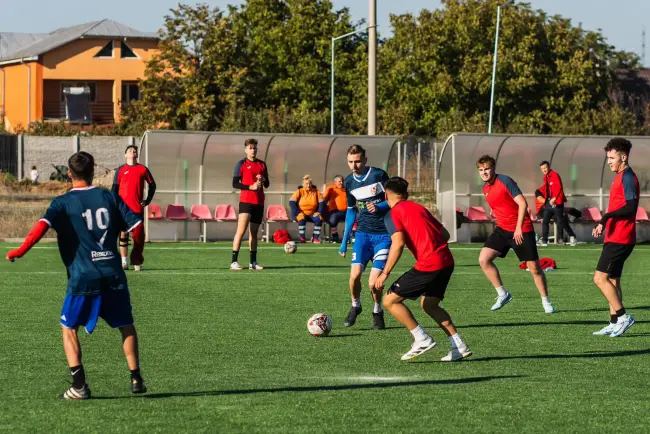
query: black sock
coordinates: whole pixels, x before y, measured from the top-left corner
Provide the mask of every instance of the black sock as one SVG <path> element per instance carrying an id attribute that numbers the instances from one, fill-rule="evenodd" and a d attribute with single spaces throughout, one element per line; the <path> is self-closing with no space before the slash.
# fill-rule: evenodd
<path id="1" fill-rule="evenodd" d="M 142 379 L 142 378 L 140 374 L 140 369 L 138 368 L 134 370 L 130 370 L 130 375 L 132 380 L 135 379 L 141 381 Z"/>
<path id="2" fill-rule="evenodd" d="M 238 260 L 238 256 L 239 252 L 237 251 L 232 251 L 232 261 L 230 262 L 237 262 Z"/>
<path id="3" fill-rule="evenodd" d="M 614 314 L 615 315 L 610 315 L 610 323 L 612 324 L 616 324 L 617 320 L 617 316 Z"/>
<path id="4" fill-rule="evenodd" d="M 257 251 L 251 251 L 250 254 L 250 260 L 251 264 L 256 263 L 257 261 Z"/>
<path id="5" fill-rule="evenodd" d="M 626 314 L 625 308 L 623 308 L 621 309 L 616 311 L 616 316 L 617 318 L 622 316 Z"/>
<path id="6" fill-rule="evenodd" d="M 72 386 L 76 389 L 82 389 L 86 383 L 85 374 L 84 370 L 83 365 L 78 365 L 80 366 L 70 367 L 70 371 L 73 381 Z"/>

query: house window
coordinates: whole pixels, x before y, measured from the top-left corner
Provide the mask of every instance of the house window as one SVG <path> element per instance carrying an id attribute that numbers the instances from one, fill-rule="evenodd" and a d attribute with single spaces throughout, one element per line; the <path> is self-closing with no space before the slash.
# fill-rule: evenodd
<path id="1" fill-rule="evenodd" d="M 138 84 L 133 82 L 122 82 L 122 107 L 126 107 L 131 101 L 140 99 L 140 92 Z"/>
<path id="2" fill-rule="evenodd" d="M 97 102 L 97 82 L 70 82 L 61 82 L 60 93 L 61 97 L 61 101 L 64 102 L 65 98 L 63 91 L 63 89 L 67 88 L 78 87 L 88 87 L 90 91 L 90 102 Z"/>
<path id="3" fill-rule="evenodd" d="M 101 49 L 94 57 L 99 58 L 113 58 L 113 51 L 114 47 L 113 45 L 113 41 L 111 41 Z"/>
<path id="4" fill-rule="evenodd" d="M 138 57 L 134 52 L 126 43 L 126 42 L 122 41 L 121 44 L 121 52 L 120 57 L 123 58 L 135 58 L 137 59 Z"/>

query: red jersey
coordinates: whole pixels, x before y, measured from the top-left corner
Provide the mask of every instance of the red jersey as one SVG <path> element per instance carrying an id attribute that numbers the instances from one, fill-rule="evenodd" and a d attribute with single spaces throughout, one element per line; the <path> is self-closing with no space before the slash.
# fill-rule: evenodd
<path id="1" fill-rule="evenodd" d="M 421 205 L 411 201 L 406 200 L 398 203 L 386 214 L 385 219 L 386 228 L 391 234 L 399 231 L 404 232 L 406 245 L 416 259 L 415 269 L 424 272 L 434 272 L 454 265 L 454 260 L 451 252 L 441 232 L 442 225 L 434 218 L 428 210 Z"/>
<path id="2" fill-rule="evenodd" d="M 127 206 L 136 214 L 143 214 L 145 208 L 140 204 L 143 201 L 144 185 L 145 180 L 149 185 L 154 184 L 154 180 L 152 175 L 148 168 L 141 164 L 137 163 L 133 165 L 125 164 L 119 167 L 116 171 L 113 183 L 113 189 L 122 199 Z"/>
<path id="3" fill-rule="evenodd" d="M 610 190 L 610 197 L 607 212 L 612 212 L 625 206 L 627 200 L 639 200 L 639 182 L 637 177 L 631 168 L 627 167 L 626 169 L 616 175 L 612 183 Z M 636 244 L 636 224 L 635 226 L 636 214 L 628 217 L 613 217 L 607 220 L 605 231 L 605 243 L 632 244 Z"/>
<path id="4" fill-rule="evenodd" d="M 513 233 L 516 229 L 518 218 L 519 206 L 514 200 L 514 198 L 523 194 L 513 179 L 505 175 L 497 174 L 492 184 L 485 183 L 483 189 L 483 193 L 497 220 L 497 226 L 506 231 Z M 534 230 L 531 219 L 526 211 L 522 226 L 522 232 L 526 233 Z"/>
<path id="5" fill-rule="evenodd" d="M 545 197 L 549 200 L 555 197 L 555 204 L 560 205 L 566 203 L 567 200 L 563 191 L 563 187 L 561 178 L 558 173 L 554 171 L 549 169 L 548 173 L 543 177 L 543 181 L 545 186 L 548 193 Z"/>
<path id="6" fill-rule="evenodd" d="M 240 202 L 257 205 L 264 205 L 264 193 L 263 189 L 253 190 L 246 189 L 257 181 L 257 176 L 260 175 L 265 179 L 264 188 L 269 188 L 269 178 L 266 164 L 264 161 L 256 159 L 252 161 L 246 158 L 241 160 L 236 164 L 233 177 L 233 186 L 237 187 L 237 183 L 241 184 L 238 187 L 242 189 L 240 195 Z"/>

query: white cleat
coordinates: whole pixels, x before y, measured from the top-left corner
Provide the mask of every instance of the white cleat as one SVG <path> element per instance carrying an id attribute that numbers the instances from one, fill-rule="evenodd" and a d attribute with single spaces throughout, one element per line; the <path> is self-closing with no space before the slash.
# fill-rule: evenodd
<path id="1" fill-rule="evenodd" d="M 458 348 L 452 347 L 448 354 L 441 359 L 442 362 L 448 362 L 459 361 L 472 355 L 471 351 L 467 345 L 462 346 L 464 347 Z"/>
<path id="2" fill-rule="evenodd" d="M 140 265 L 134 265 L 134 271 L 138 272 L 142 271 L 142 266 Z"/>
<path id="3" fill-rule="evenodd" d="M 548 243 L 543 241 L 540 239 L 537 244 L 537 246 L 542 247 L 547 247 L 548 245 Z"/>
<path id="4" fill-rule="evenodd" d="M 613 324 L 613 329 L 609 337 L 619 337 L 629 329 L 635 322 L 634 318 L 630 314 L 626 314 L 618 318 L 618 322 L 615 324 Z"/>
<path id="5" fill-rule="evenodd" d="M 492 312 L 500 309 L 507 304 L 512 300 L 512 296 L 508 291 L 505 296 L 498 296 L 495 303 L 491 308 Z"/>
<path id="6" fill-rule="evenodd" d="M 232 263 L 230 267 L 230 270 L 241 270 L 243 269 L 239 263 L 235 261 L 235 262 Z"/>
<path id="7" fill-rule="evenodd" d="M 614 329 L 615 324 L 609 323 L 604 327 L 600 330 L 592 333 L 594 334 L 592 335 L 601 336 L 607 336 L 611 335 L 611 334 Z"/>
<path id="8" fill-rule="evenodd" d="M 414 342 L 410 351 L 404 354 L 400 359 L 404 361 L 413 359 L 421 355 L 427 351 L 435 347 L 436 343 L 431 337 L 429 340 L 421 342 Z"/>
<path id="9" fill-rule="evenodd" d="M 555 313 L 555 309 L 552 303 L 550 302 L 543 302 L 543 304 L 544 312 L 548 314 Z"/>
<path id="10" fill-rule="evenodd" d="M 122 262 L 122 269 L 124 270 L 128 270 L 128 263 L 126 262 Z"/>
<path id="11" fill-rule="evenodd" d="M 249 265 L 249 270 L 263 270 L 264 268 L 255 262 L 250 264 Z"/>
<path id="12" fill-rule="evenodd" d="M 577 241 L 575 236 L 571 236 L 573 237 L 570 237 L 568 245 L 571 246 L 575 246 L 577 245 Z"/>

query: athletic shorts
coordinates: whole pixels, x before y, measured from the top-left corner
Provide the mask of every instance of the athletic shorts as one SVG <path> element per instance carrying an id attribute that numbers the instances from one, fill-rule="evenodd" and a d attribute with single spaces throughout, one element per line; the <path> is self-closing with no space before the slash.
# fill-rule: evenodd
<path id="1" fill-rule="evenodd" d="M 371 234 L 357 231 L 356 233 L 352 256 L 352 265 L 359 263 L 364 271 L 369 260 L 373 261 L 373 269 L 383 270 L 386 263 L 391 244 L 391 237 L 387 234 Z"/>
<path id="2" fill-rule="evenodd" d="M 128 243 L 130 236 L 130 232 L 124 232 L 124 240 Z M 136 214 L 144 223 L 144 214 L 142 213 L 133 213 Z"/>
<path id="3" fill-rule="evenodd" d="M 533 231 L 523 233 L 523 242 L 521 245 L 517 245 L 514 239 L 514 232 L 506 231 L 499 227 L 496 227 L 494 231 L 483 246 L 495 250 L 500 253 L 498 257 L 505 258 L 508 252 L 512 248 L 520 261 L 535 261 L 539 259 L 535 237 L 535 232 Z"/>
<path id="4" fill-rule="evenodd" d="M 443 300 L 450 279 L 454 270 L 453 264 L 452 266 L 432 272 L 419 271 L 413 268 L 408 271 L 395 281 L 387 293 L 394 293 L 401 297 L 414 300 L 422 296 L 434 297 Z"/>
<path id="5" fill-rule="evenodd" d="M 60 323 L 67 328 L 76 328 L 83 325 L 88 333 L 92 333 L 95 328 L 100 317 L 112 328 L 117 328 L 132 325 L 134 321 L 128 288 L 126 286 L 122 289 L 103 289 L 99 295 L 66 295 L 61 312 Z"/>
<path id="6" fill-rule="evenodd" d="M 605 243 L 599 260 L 597 265 L 596 270 L 607 274 L 612 278 L 617 278 L 621 277 L 624 265 L 625 262 L 632 252 L 635 246 L 631 245 L 615 243 Z"/>
<path id="7" fill-rule="evenodd" d="M 263 220 L 264 210 L 264 205 L 252 204 L 243 202 L 239 202 L 239 214 L 249 214 L 251 215 L 250 219 L 250 223 L 261 224 Z"/>

